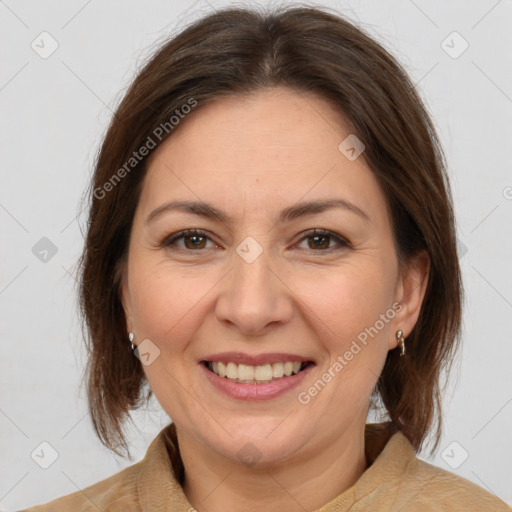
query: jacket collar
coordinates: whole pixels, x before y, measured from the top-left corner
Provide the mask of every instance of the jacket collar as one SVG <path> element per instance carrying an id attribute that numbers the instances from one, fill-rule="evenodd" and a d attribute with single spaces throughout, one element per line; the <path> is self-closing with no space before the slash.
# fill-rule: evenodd
<path id="1" fill-rule="evenodd" d="M 163 429 L 151 443 L 141 464 L 138 486 L 139 499 L 143 510 L 147 512 L 190 512 L 194 510 L 188 501 L 182 489 L 184 470 L 178 447 L 175 424 L 171 423 Z M 416 459 L 416 455 L 410 443 L 401 432 L 396 431 L 390 422 L 365 425 L 365 451 L 367 462 L 367 469 L 354 485 L 333 500 L 322 507 L 318 512 L 342 512 L 349 509 L 353 504 L 374 491 L 386 481 L 390 482 L 403 475 L 411 461 Z"/>

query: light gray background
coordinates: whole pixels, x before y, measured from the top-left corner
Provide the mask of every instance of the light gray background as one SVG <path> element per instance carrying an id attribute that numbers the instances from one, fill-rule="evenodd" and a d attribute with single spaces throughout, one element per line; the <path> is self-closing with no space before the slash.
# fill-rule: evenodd
<path id="1" fill-rule="evenodd" d="M 113 110 L 136 70 L 156 44 L 196 18 L 232 2 L 208 1 L 28 1 L 0 0 L 1 68 L 0 80 L 2 163 L 0 195 L 1 251 L 0 286 L 0 461 L 0 510 L 16 510 L 77 491 L 111 475 L 141 459 L 150 441 L 169 420 L 155 400 L 148 409 L 133 414 L 134 424 L 129 437 L 135 460 L 118 459 L 103 447 L 93 433 L 80 378 L 85 361 L 76 312 L 76 287 L 73 270 L 83 242 L 80 227 L 85 217 L 77 218 L 79 200 L 90 176 L 93 160 Z M 456 208 L 459 243 L 466 252 L 461 259 L 467 296 L 464 317 L 464 346 L 454 370 L 444 401 L 446 420 L 441 447 L 434 458 L 420 457 L 471 480 L 512 504 L 512 344 L 509 321 L 512 316 L 512 159 L 511 155 L 512 125 L 512 0 L 324 1 L 361 24 L 402 61 L 411 74 L 435 119 L 448 159 Z M 60 456 L 48 469 L 42 469 L 30 456 L 43 440 L 51 444 Z M 33 40 L 42 47 L 40 32 L 47 31 L 58 43 L 58 49 L 45 60 L 30 47 Z M 49 237 L 59 251 L 45 263 L 39 260 L 31 250 L 42 237 Z M 449 35 L 456 30 L 470 46 L 456 59 L 465 41 Z M 461 464 L 465 450 L 470 456 Z"/>

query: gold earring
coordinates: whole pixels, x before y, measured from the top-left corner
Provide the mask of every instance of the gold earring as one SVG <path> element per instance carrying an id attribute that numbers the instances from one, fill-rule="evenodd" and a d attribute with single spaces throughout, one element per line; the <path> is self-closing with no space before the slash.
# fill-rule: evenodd
<path id="1" fill-rule="evenodd" d="M 400 356 L 404 356 L 405 354 L 405 339 L 403 335 L 403 331 L 402 330 L 398 330 L 396 333 L 397 340 L 401 350 Z"/>

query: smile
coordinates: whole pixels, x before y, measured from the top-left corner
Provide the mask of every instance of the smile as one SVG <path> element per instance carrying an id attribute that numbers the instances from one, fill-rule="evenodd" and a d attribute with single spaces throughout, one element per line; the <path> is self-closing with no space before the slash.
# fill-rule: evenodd
<path id="1" fill-rule="evenodd" d="M 306 368 L 311 362 L 292 361 L 269 363 L 257 366 L 242 364 L 238 364 L 234 362 L 221 362 L 205 361 L 204 364 L 208 369 L 220 377 L 222 377 L 234 382 L 246 384 L 267 384 L 271 382 L 292 376 L 297 374 Z"/>

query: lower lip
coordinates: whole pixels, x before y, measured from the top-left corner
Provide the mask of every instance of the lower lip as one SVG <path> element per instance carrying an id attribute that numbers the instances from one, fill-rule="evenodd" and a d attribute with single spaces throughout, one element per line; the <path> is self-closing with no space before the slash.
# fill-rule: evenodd
<path id="1" fill-rule="evenodd" d="M 264 384 L 248 384 L 238 383 L 223 377 L 219 376 L 205 366 L 203 362 L 199 365 L 205 373 L 208 380 L 220 391 L 233 398 L 241 400 L 265 400 L 275 398 L 286 393 L 299 385 L 314 365 L 311 364 L 297 374 Z"/>

